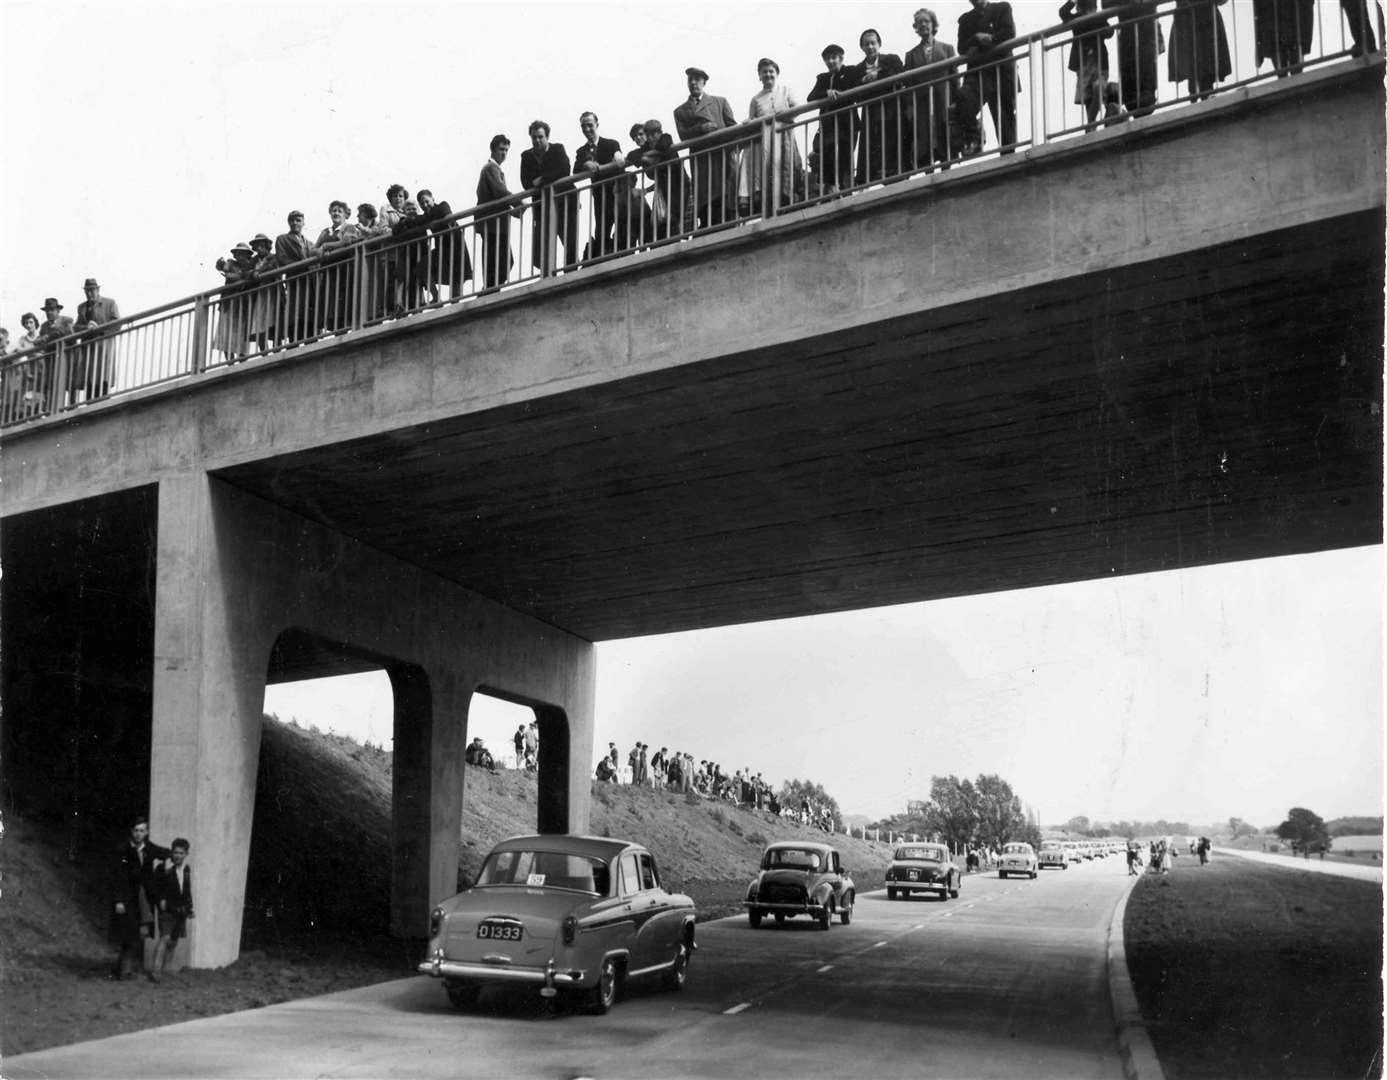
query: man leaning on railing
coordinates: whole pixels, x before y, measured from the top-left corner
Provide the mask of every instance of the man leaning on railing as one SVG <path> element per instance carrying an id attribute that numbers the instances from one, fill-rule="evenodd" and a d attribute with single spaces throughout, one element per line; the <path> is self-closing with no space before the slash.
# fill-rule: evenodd
<path id="1" fill-rule="evenodd" d="M 83 333 L 68 385 L 68 405 L 75 405 L 77 390 L 82 389 L 87 402 L 108 395 L 110 387 L 110 343 L 104 339 L 120 316 L 117 301 L 100 295 L 100 287 L 96 279 L 88 277 L 83 286 L 86 299 L 79 305 L 74 330 Z"/>

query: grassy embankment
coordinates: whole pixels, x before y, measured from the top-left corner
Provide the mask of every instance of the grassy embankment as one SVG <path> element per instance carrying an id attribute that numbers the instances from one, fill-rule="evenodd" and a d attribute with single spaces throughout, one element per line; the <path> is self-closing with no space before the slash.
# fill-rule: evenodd
<path id="1" fill-rule="evenodd" d="M 1383 1001 L 1381 977 L 1383 957 L 1382 889 L 1376 883 L 1289 870 L 1228 855 L 1201 867 L 1195 859 L 1179 859 L 1170 877 L 1143 876 L 1130 898 L 1124 923 L 1127 963 L 1156 1051 L 1169 1080 L 1239 1077 L 1365 1077 L 1382 1075 Z"/>

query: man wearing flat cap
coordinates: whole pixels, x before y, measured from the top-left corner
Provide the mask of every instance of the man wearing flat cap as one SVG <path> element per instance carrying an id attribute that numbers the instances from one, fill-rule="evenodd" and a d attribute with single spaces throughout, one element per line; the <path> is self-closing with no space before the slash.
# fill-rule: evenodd
<path id="1" fill-rule="evenodd" d="M 737 152 L 734 145 L 708 140 L 693 149 L 691 157 L 695 210 L 700 228 L 710 228 L 730 220 L 733 215 L 725 212 L 725 207 L 735 207 L 735 194 L 737 187 Z M 727 99 L 705 93 L 708 74 L 700 68 L 690 66 L 686 71 L 689 98 L 673 111 L 679 140 L 684 143 L 736 126 L 734 113 Z"/>
<path id="2" fill-rule="evenodd" d="M 120 318 L 117 302 L 112 299 L 101 296 L 97 279 L 88 277 L 84 283 L 85 301 L 78 305 L 75 330 L 84 334 L 68 387 L 68 402 L 75 405 L 77 390 L 84 391 L 87 402 L 109 394 L 110 373 L 110 358 L 109 343 L 101 339 L 115 328 L 111 325 Z"/>
<path id="3" fill-rule="evenodd" d="M 806 97 L 808 101 L 824 101 L 820 107 L 819 166 L 821 189 L 826 193 L 848 188 L 852 186 L 854 131 L 854 117 L 852 108 L 832 107 L 839 95 L 851 89 L 853 85 L 849 68 L 845 66 L 845 52 L 842 46 L 830 43 L 821 53 L 826 70 L 818 76 L 813 88 Z"/>

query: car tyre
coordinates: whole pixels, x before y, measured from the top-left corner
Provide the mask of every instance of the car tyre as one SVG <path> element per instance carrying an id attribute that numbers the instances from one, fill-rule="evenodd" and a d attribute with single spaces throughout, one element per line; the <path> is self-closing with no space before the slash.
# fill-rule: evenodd
<path id="1" fill-rule="evenodd" d="M 687 941 L 681 940 L 673 962 L 663 975 L 663 986 L 670 991 L 680 991 L 686 982 L 690 959 L 690 949 Z"/>
<path id="2" fill-rule="evenodd" d="M 840 923 L 843 925 L 848 925 L 852 922 L 854 897 L 849 894 L 845 899 L 845 904 L 839 913 Z"/>
<path id="3" fill-rule="evenodd" d="M 833 911 L 830 903 L 826 903 L 820 910 L 818 917 L 818 926 L 821 931 L 826 931 L 830 928 Z"/>
<path id="4" fill-rule="evenodd" d="M 444 985 L 452 1008 L 459 1010 L 469 1010 L 475 1008 L 478 1000 L 481 988 L 479 986 L 462 984 L 454 985 Z"/>
<path id="5" fill-rule="evenodd" d="M 897 897 L 897 891 L 894 887 L 888 886 L 886 890 L 886 894 L 888 901 L 894 901 Z"/>
<path id="6" fill-rule="evenodd" d="M 1034 870 L 1030 872 L 1030 878 L 1033 880 L 1038 877 L 1038 870 Z"/>
<path id="7" fill-rule="evenodd" d="M 759 928 L 762 921 L 762 912 L 755 909 L 749 909 L 748 916 L 749 926 L 753 929 Z"/>
<path id="8" fill-rule="evenodd" d="M 949 891 L 950 898 L 955 899 L 959 898 L 961 887 L 961 879 L 956 878 L 953 883 L 953 887 Z"/>
<path id="9" fill-rule="evenodd" d="M 781 912 L 776 912 L 774 915 L 774 919 L 777 926 L 783 926 L 786 919 L 785 913 Z"/>
<path id="10" fill-rule="evenodd" d="M 597 985 L 586 992 L 584 1003 L 588 1012 L 594 1015 L 603 1015 L 607 1013 L 618 998 L 621 977 L 615 960 L 609 958 L 603 961 Z"/>

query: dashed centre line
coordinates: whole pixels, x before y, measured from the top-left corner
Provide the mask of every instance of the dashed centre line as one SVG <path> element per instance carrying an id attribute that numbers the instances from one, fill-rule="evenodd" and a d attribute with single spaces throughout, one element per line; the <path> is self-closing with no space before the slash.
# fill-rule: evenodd
<path id="1" fill-rule="evenodd" d="M 879 948 L 884 946 L 889 943 L 886 941 L 877 941 L 871 948 Z"/>
<path id="2" fill-rule="evenodd" d="M 826 964 L 817 969 L 817 973 L 822 974 L 831 971 L 835 965 L 830 964 Z"/>
<path id="3" fill-rule="evenodd" d="M 751 1002 L 742 1002 L 724 1011 L 724 1015 L 735 1015 L 751 1007 Z"/>

